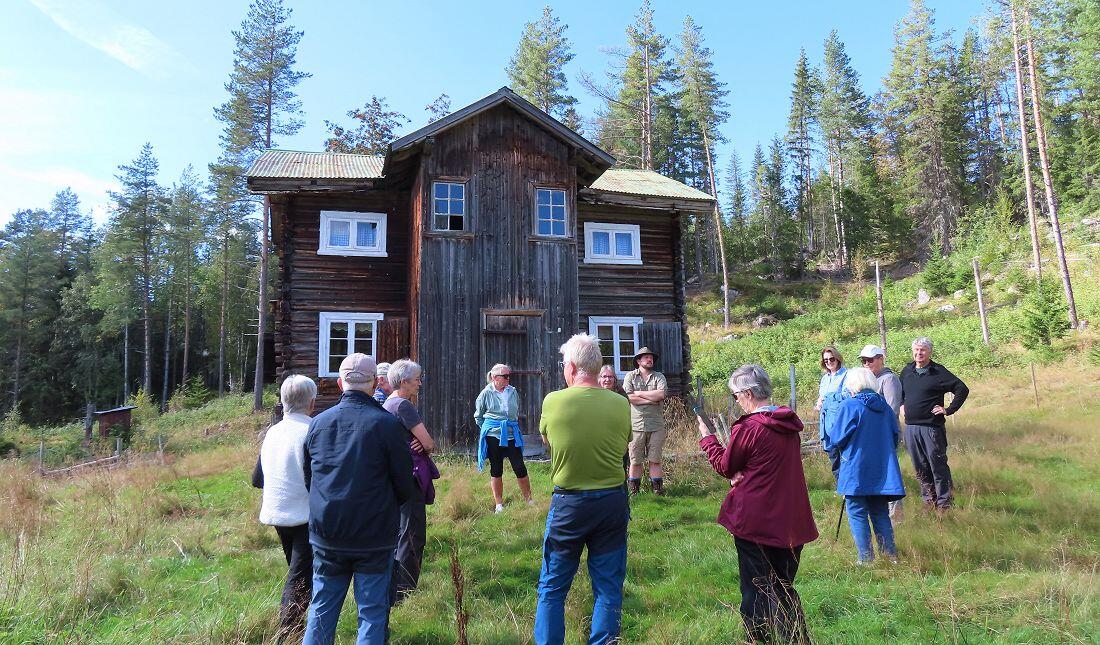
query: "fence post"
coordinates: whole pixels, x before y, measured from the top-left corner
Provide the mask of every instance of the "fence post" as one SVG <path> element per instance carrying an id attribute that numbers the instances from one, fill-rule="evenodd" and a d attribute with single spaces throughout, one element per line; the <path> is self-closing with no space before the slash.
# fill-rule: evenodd
<path id="1" fill-rule="evenodd" d="M 887 347 L 886 328 L 884 314 L 883 296 L 879 261 L 876 260 L 875 265 L 876 297 L 878 322 L 880 334 L 881 347 L 885 353 Z"/>
<path id="2" fill-rule="evenodd" d="M 40 440 L 39 455 L 39 472 L 40 474 L 44 473 L 44 440 Z"/>
<path id="3" fill-rule="evenodd" d="M 979 264 L 977 258 L 972 258 L 972 264 L 973 270 L 982 331 L 983 339 L 983 343 L 988 347 L 990 344 L 989 334 L 986 311 L 983 298 L 982 284 Z"/>
<path id="4" fill-rule="evenodd" d="M 160 464 L 164 466 L 164 453 L 163 436 L 158 433 L 158 459 Z"/>
<path id="5" fill-rule="evenodd" d="M 122 437 L 116 437 L 116 447 L 115 456 L 121 456 L 122 452 Z"/>
<path id="6" fill-rule="evenodd" d="M 789 364 L 789 377 L 790 391 L 789 406 L 791 410 L 797 412 L 797 402 L 796 379 L 796 369 L 794 364 Z"/>

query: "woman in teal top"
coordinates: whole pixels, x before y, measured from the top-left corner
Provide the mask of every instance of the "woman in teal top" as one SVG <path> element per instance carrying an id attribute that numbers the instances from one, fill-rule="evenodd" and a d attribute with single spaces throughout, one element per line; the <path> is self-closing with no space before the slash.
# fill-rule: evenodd
<path id="1" fill-rule="evenodd" d="M 506 456 L 510 463 L 525 501 L 529 504 L 533 503 L 530 484 L 522 453 L 523 441 L 518 419 L 520 401 L 517 390 L 510 384 L 511 372 L 510 367 L 504 364 L 496 364 L 487 375 L 488 383 L 476 398 L 474 418 L 480 430 L 478 457 L 478 471 L 482 471 L 486 457 L 490 463 L 490 485 L 494 500 L 496 513 L 503 512 L 503 461 Z"/>

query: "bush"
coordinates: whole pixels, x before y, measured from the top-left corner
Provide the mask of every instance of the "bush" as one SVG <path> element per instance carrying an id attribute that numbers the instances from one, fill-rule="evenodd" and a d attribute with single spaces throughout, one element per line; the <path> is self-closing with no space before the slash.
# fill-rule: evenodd
<path id="1" fill-rule="evenodd" d="M 169 400 L 167 407 L 169 411 L 176 412 L 183 410 L 198 409 L 214 398 L 214 393 L 206 386 L 201 377 L 194 376 L 175 391 Z"/>
<path id="2" fill-rule="evenodd" d="M 1068 309 L 1058 283 L 1050 279 L 1044 279 L 1035 283 L 1023 301 L 1022 316 L 1019 325 L 1021 341 L 1025 348 L 1033 350 L 1050 346 L 1053 340 L 1063 337 L 1068 329 L 1067 313 Z"/>
<path id="3" fill-rule="evenodd" d="M 954 291 L 955 275 L 950 263 L 943 255 L 941 247 L 937 244 L 932 248 L 930 257 L 924 268 L 922 276 L 922 283 L 932 296 L 945 296 Z"/>
<path id="4" fill-rule="evenodd" d="M 132 421 L 134 426 L 140 429 L 144 427 L 159 416 L 159 412 L 150 395 L 143 390 L 139 390 L 136 394 L 132 395 L 126 405 L 135 406 L 135 408 L 132 412 Z"/>

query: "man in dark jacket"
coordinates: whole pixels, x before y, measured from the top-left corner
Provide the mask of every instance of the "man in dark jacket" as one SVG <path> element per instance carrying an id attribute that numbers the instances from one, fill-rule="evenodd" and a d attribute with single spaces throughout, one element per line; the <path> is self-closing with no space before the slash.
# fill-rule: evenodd
<path id="1" fill-rule="evenodd" d="M 943 366 L 931 360 L 932 352 L 932 340 L 921 336 L 912 342 L 913 361 L 904 367 L 900 375 L 903 392 L 902 409 L 906 423 L 904 442 L 912 460 L 925 505 L 943 510 L 951 508 L 953 501 L 953 483 L 947 460 L 947 444 L 944 418 L 954 413 L 963 405 L 970 391 L 962 381 Z M 949 392 L 954 395 L 949 407 L 944 408 L 944 395 Z"/>
<path id="2" fill-rule="evenodd" d="M 309 492 L 309 536 L 314 552 L 313 595 L 308 615 L 304 645 L 333 644 L 340 611 L 353 577 L 359 619 L 358 644 L 384 644 L 389 614 L 389 586 L 397 537 L 400 505 L 417 494 L 407 444 L 407 434 L 399 422 L 372 398 L 377 368 L 373 358 L 356 352 L 341 362 L 338 384 L 343 393 L 339 403 L 313 418 L 306 438 L 304 466 L 305 484 Z"/>

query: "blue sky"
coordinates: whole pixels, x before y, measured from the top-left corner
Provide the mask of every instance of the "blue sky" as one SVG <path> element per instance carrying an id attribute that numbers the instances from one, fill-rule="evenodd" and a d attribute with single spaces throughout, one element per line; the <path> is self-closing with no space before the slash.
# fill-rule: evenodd
<path id="1" fill-rule="evenodd" d="M 219 127 L 211 110 L 225 99 L 224 86 L 232 61 L 232 36 L 248 9 L 245 0 L 165 0 L 15 0 L 6 4 L 0 31 L 0 224 L 19 208 L 46 207 L 56 191 L 70 185 L 101 222 L 105 216 L 117 166 L 134 158 L 145 141 L 151 142 L 161 162 L 161 182 L 170 186 L 189 163 L 204 176 L 207 163 L 217 156 Z M 348 0 L 287 0 L 296 26 L 305 32 L 298 51 L 299 69 L 313 74 L 299 86 L 306 125 L 296 136 L 277 141 L 282 149 L 319 150 L 325 136 L 324 120 L 343 120 L 345 112 L 378 93 L 412 119 L 406 130 L 424 125 L 424 106 L 445 91 L 456 109 L 508 84 L 504 69 L 526 22 L 536 19 L 545 3 L 513 1 L 459 2 Z M 658 29 L 673 38 L 688 13 L 702 26 L 719 74 L 730 92 L 731 118 L 723 130 L 730 143 L 718 151 L 724 163 L 732 146 L 746 159 L 755 145 L 784 130 L 793 68 L 802 46 L 816 62 L 828 31 L 837 28 L 869 93 L 874 91 L 889 68 L 894 26 L 908 10 L 908 0 L 751 2 L 737 0 L 686 2 L 652 0 Z M 638 9 L 639 2 L 562 0 L 550 3 L 566 25 L 576 56 L 567 73 L 583 114 L 592 115 L 598 103 L 575 80 L 582 69 L 601 79 L 609 64 L 606 49 L 624 45 L 624 31 Z M 940 29 L 964 30 L 984 8 L 977 2 L 929 0 Z"/>

